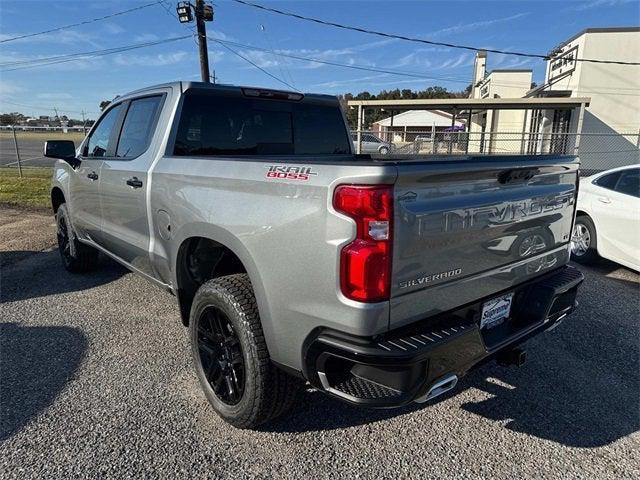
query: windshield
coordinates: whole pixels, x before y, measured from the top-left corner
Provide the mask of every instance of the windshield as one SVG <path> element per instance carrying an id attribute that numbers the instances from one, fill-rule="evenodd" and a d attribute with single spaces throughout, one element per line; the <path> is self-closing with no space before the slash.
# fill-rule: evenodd
<path id="1" fill-rule="evenodd" d="M 338 104 L 333 105 L 308 101 L 296 102 L 281 100 L 228 96 L 208 92 L 188 91 L 185 95 L 174 148 L 174 155 L 326 155 L 351 153 L 350 146 L 342 114 Z"/>

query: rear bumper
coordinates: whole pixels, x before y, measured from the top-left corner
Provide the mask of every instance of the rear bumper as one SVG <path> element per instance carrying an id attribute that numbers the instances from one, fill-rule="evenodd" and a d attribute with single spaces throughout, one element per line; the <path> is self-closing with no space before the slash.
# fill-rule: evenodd
<path id="1" fill-rule="evenodd" d="M 311 384 L 333 396 L 350 403 L 384 408 L 400 406 L 415 401 L 425 401 L 452 388 L 458 379 L 473 367 L 509 351 L 532 336 L 554 327 L 575 308 L 577 289 L 584 277 L 576 268 L 566 266 L 515 288 L 512 314 L 509 320 L 486 331 L 479 328 L 479 319 L 484 299 L 450 312 L 424 320 L 377 337 L 358 337 L 332 330 L 318 330 L 306 340 L 304 350 L 304 374 Z"/>

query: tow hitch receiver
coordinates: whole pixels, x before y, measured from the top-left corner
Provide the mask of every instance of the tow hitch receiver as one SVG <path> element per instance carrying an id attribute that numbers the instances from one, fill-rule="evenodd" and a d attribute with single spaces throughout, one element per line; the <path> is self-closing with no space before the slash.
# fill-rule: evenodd
<path id="1" fill-rule="evenodd" d="M 513 348 L 502 353 L 498 355 L 497 360 L 498 364 L 502 366 L 507 366 L 514 365 L 518 367 L 522 366 L 526 360 L 526 351 L 519 348 Z"/>

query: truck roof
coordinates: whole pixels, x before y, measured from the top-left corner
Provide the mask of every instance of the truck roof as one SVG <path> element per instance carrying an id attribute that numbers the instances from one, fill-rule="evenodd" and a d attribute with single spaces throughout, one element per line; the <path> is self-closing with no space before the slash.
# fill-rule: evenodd
<path id="1" fill-rule="evenodd" d="M 274 91 L 290 94 L 303 94 L 305 98 L 313 98 L 321 100 L 334 100 L 337 98 L 333 95 L 313 93 L 305 93 L 297 91 L 275 89 L 262 87 L 233 85 L 229 84 L 216 84 L 201 82 L 176 80 L 176 81 L 153 85 L 129 92 L 115 98 L 119 98 L 127 96 L 135 95 L 160 88 L 167 87 L 177 88 L 184 92 L 192 88 L 234 92 L 242 92 L 243 89 L 263 90 Z"/>

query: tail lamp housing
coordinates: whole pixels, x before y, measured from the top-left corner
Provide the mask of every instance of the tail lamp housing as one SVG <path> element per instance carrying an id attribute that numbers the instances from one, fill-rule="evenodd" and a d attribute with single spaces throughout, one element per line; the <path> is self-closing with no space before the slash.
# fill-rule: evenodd
<path id="1" fill-rule="evenodd" d="M 340 275 L 341 291 L 347 298 L 357 301 L 370 303 L 388 300 L 390 292 L 392 252 L 393 214 L 393 187 L 389 185 L 342 185 L 335 189 L 333 203 L 335 210 L 353 219 L 356 224 L 356 236 L 349 244 L 343 247 L 340 257 Z"/>

